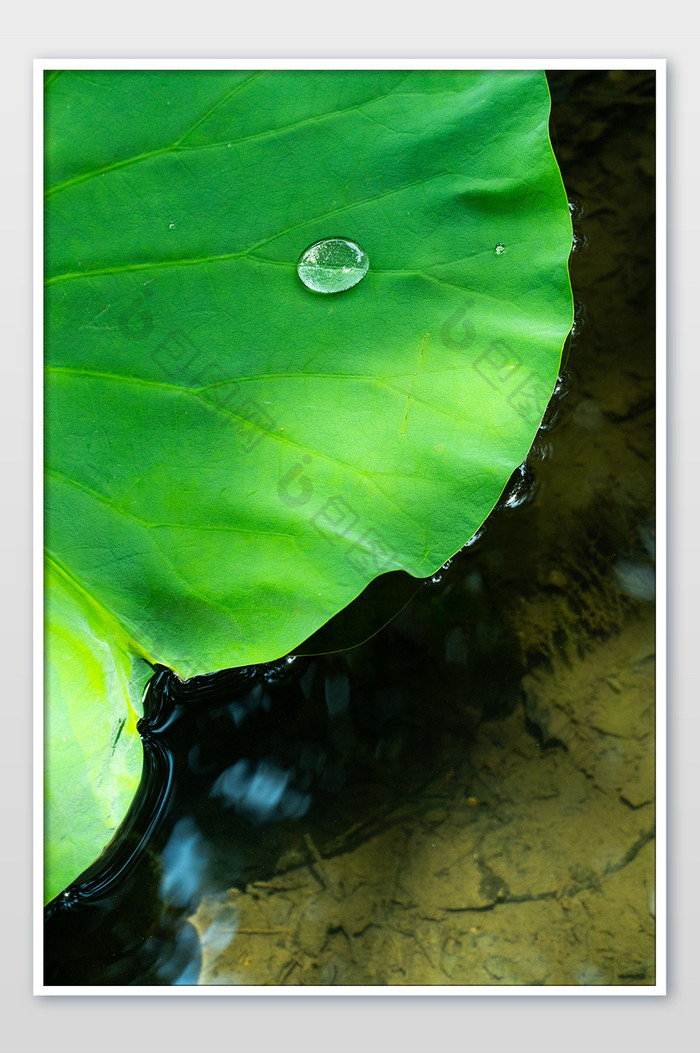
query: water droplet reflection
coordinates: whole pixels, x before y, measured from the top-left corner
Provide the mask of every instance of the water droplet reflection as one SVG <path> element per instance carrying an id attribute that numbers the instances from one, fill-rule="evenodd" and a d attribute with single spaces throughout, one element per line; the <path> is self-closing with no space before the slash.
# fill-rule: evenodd
<path id="1" fill-rule="evenodd" d="M 575 222 L 581 219 L 584 211 L 582 202 L 576 197 L 572 195 L 572 196 L 568 201 L 569 210 L 572 221 Z"/>
<path id="2" fill-rule="evenodd" d="M 452 564 L 452 558 L 449 558 L 439 569 L 435 574 L 428 579 L 432 584 L 437 584 L 441 582 L 443 578 L 444 574 Z"/>
<path id="3" fill-rule="evenodd" d="M 523 463 L 513 472 L 500 500 L 497 506 L 498 508 L 511 510 L 522 506 L 533 499 L 536 489 L 536 480 L 534 471 L 528 464 Z"/>
<path id="4" fill-rule="evenodd" d="M 585 307 L 581 300 L 575 299 L 574 302 L 574 319 L 571 331 L 571 335 L 572 339 L 578 336 L 582 328 L 587 323 L 587 315 Z"/>
<path id="5" fill-rule="evenodd" d="M 496 244 L 495 249 L 496 254 L 499 255 L 503 254 L 506 250 L 504 244 L 500 242 Z"/>
<path id="6" fill-rule="evenodd" d="M 531 449 L 531 456 L 542 463 L 550 459 L 553 453 L 553 445 L 552 443 L 541 438 L 535 440 Z"/>
<path id="7" fill-rule="evenodd" d="M 297 266 L 299 278 L 312 291 L 327 294 L 345 291 L 358 284 L 369 270 L 369 259 L 365 251 L 355 242 L 345 238 L 336 237 L 318 241 L 307 248 L 300 256 Z"/>
<path id="8" fill-rule="evenodd" d="M 563 371 L 558 377 L 549 402 L 544 414 L 540 425 L 539 432 L 549 432 L 553 431 L 560 421 L 560 416 L 562 401 L 568 394 L 570 386 L 570 377 L 567 371 Z"/>
<path id="9" fill-rule="evenodd" d="M 462 551 L 473 547 L 482 539 L 486 531 L 486 525 L 484 523 L 464 545 Z"/>

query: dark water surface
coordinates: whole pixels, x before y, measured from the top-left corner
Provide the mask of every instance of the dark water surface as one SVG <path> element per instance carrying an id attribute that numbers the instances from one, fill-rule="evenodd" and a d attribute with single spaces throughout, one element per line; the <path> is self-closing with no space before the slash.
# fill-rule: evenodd
<path id="1" fill-rule="evenodd" d="M 655 451 L 654 72 L 558 71 L 550 74 L 553 141 L 572 206 L 576 238 L 571 270 L 577 309 L 574 333 L 556 397 L 527 459 L 479 536 L 434 580 L 421 585 L 398 574 L 356 602 L 338 632 L 365 634 L 405 603 L 400 613 L 360 647 L 180 682 L 161 669 L 151 683 L 142 727 L 147 766 L 135 805 L 112 851 L 46 910 L 45 983 L 52 985 L 650 985 L 655 979 L 654 587 Z"/>

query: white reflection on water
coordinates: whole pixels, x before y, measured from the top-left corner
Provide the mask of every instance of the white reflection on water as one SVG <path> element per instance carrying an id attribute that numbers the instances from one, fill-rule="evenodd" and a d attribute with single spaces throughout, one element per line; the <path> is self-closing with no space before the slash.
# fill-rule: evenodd
<path id="1" fill-rule="evenodd" d="M 227 892 L 207 897 L 201 902 L 195 916 L 189 920 L 199 934 L 199 943 L 201 951 L 201 967 L 197 983 L 201 985 L 227 985 L 234 986 L 246 983 L 246 978 L 242 972 L 237 972 L 231 954 L 226 958 L 226 952 L 238 933 L 241 922 L 241 913 L 239 907 L 230 902 L 230 896 L 237 893 Z M 245 959 L 245 955 L 238 955 L 238 965 Z"/>
<path id="2" fill-rule="evenodd" d="M 208 867 L 209 857 L 205 841 L 193 819 L 187 816 L 176 823 L 161 856 L 162 874 L 160 888 L 160 894 L 163 901 L 173 906 L 182 907 L 188 906 L 197 898 Z"/>
<path id="3" fill-rule="evenodd" d="M 630 596 L 636 599 L 650 601 L 654 599 L 655 593 L 655 573 L 654 568 L 631 560 L 622 559 L 617 561 L 614 567 L 615 576 L 621 589 Z"/>
<path id="4" fill-rule="evenodd" d="M 214 957 L 220 955 L 229 945 L 236 933 L 239 923 L 239 916 L 237 910 L 224 903 L 219 909 L 214 919 L 200 937 L 202 952 Z"/>
<path id="5" fill-rule="evenodd" d="M 307 812 L 310 805 L 310 796 L 296 790 L 289 785 L 294 772 L 285 771 L 268 758 L 256 763 L 246 759 L 241 759 L 221 773 L 210 791 L 211 796 L 220 798 L 224 806 L 234 808 L 237 813 L 257 823 L 288 818 L 299 818 Z"/>
<path id="6" fill-rule="evenodd" d="M 200 972 L 199 962 L 195 959 L 189 963 L 181 974 L 172 982 L 171 986 L 176 986 L 180 985 L 187 986 L 193 986 L 198 984 Z"/>

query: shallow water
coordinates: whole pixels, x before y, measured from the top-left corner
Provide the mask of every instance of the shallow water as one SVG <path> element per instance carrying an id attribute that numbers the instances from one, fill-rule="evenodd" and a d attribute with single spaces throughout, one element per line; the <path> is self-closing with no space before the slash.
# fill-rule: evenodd
<path id="1" fill-rule="evenodd" d="M 76 985 L 649 985 L 655 979 L 654 738 L 654 298 L 653 73 L 576 71 L 552 73 L 554 144 L 572 204 L 577 243 L 571 266 L 578 318 L 558 397 L 521 473 L 475 543 L 458 554 L 440 578 L 421 587 L 400 614 L 361 647 L 177 686 L 163 673 L 154 687 L 148 713 L 154 771 L 144 787 L 143 808 L 116 856 L 112 885 L 97 867 L 83 895 L 70 896 L 46 924 L 46 983 Z M 155 814 L 160 820 L 131 869 L 120 870 Z M 355 611 L 361 625 L 375 605 L 360 600 Z"/>

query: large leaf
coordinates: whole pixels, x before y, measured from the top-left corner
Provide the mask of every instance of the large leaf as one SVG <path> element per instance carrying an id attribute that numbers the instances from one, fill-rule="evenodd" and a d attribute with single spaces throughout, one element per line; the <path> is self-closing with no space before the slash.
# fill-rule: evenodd
<path id="1" fill-rule="evenodd" d="M 528 450 L 553 388 L 573 311 L 567 265 L 572 236 L 567 200 L 548 137 L 549 94 L 542 72 L 447 71 L 65 71 L 50 75 L 47 91 L 47 383 L 47 549 L 65 578 L 97 604 L 150 657 L 184 675 L 277 658 L 299 644 L 382 572 L 400 567 L 417 576 L 430 575 L 476 531 Z M 369 254 L 370 270 L 358 286 L 336 295 L 315 294 L 299 281 L 295 263 L 307 245 L 332 235 L 351 238 Z"/>

